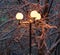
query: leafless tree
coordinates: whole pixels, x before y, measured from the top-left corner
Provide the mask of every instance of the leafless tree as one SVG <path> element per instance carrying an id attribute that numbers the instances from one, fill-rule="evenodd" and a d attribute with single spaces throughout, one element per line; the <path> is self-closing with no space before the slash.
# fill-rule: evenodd
<path id="1" fill-rule="evenodd" d="M 59 24 L 60 26 L 60 21 L 58 20 L 60 20 L 59 16 L 60 18 L 59 14 L 60 16 L 60 12 L 59 8 L 60 10 L 60 5 L 57 1 L 51 0 L 52 1 L 48 0 L 43 0 L 43 4 L 42 6 L 40 3 L 42 0 L 37 0 L 37 3 L 33 3 L 28 1 L 29 0 L 14 0 L 19 4 L 17 5 L 18 4 L 14 5 L 9 5 L 1 6 L 0 8 L 5 10 L 1 10 L 0 14 L 0 18 L 1 17 L 6 14 L 9 19 L 8 21 L 4 22 L 0 25 L 0 44 L 1 42 L 0 47 L 1 45 L 0 49 L 1 53 L 0 51 L 0 55 L 5 55 L 3 54 L 8 55 L 13 51 L 13 50 L 21 55 L 22 54 L 28 55 L 29 45 L 29 24 L 21 24 L 19 27 L 18 23 L 19 22 L 15 20 L 15 16 L 17 12 L 22 12 L 23 13 L 25 17 L 24 18 L 25 21 L 28 20 L 30 12 L 33 10 L 37 10 L 41 15 L 42 16 L 41 20 L 37 21 L 33 24 L 32 25 L 32 45 L 31 43 L 32 47 L 32 49 L 35 45 L 37 47 L 38 51 L 37 55 L 52 55 L 52 54 L 56 49 L 56 48 L 60 43 L 60 36 L 59 38 L 60 34 L 60 28 Z M 53 40 L 53 41 L 50 47 L 49 46 L 48 48 L 49 44 L 47 44 L 48 40 L 51 40 L 49 39 Z M 16 45 L 17 43 L 17 48 L 15 49 L 13 48 L 13 44 Z M 26 44 L 23 43 L 24 39 L 25 39 L 26 43 L 25 41 Z M 53 5 L 55 1 L 56 4 L 53 6 Z M 1 0 L 0 2 L 5 2 Z M 51 32 L 52 29 L 53 32 Z M 52 36 L 55 35 L 56 34 L 56 36 Z M 18 49 L 18 53 L 17 51 Z M 34 55 L 33 53 L 32 55 Z M 37 32 L 39 33 L 36 33 Z"/>

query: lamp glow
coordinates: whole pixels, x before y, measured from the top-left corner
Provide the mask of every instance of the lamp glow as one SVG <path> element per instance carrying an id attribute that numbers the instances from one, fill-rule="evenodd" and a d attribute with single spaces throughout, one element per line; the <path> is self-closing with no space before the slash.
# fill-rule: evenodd
<path id="1" fill-rule="evenodd" d="M 37 17 L 38 12 L 35 10 L 31 12 L 30 15 L 32 18 Z"/>
<path id="2" fill-rule="evenodd" d="M 36 20 L 40 20 L 41 19 L 41 15 L 38 13 L 36 18 L 34 19 Z"/>
<path id="3" fill-rule="evenodd" d="M 18 20 L 22 20 L 23 18 L 23 14 L 21 13 L 17 13 L 16 16 L 17 21 Z"/>
<path id="4" fill-rule="evenodd" d="M 41 15 L 35 10 L 31 12 L 30 15 L 33 19 L 34 17 L 36 21 L 37 20 L 41 19 Z"/>

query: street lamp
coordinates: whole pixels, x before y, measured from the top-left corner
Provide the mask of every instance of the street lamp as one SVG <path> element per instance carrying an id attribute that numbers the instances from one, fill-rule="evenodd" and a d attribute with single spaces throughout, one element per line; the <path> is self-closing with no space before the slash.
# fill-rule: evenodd
<path id="1" fill-rule="evenodd" d="M 31 55 L 31 43 L 32 39 L 31 41 L 32 37 L 31 34 L 32 36 L 32 30 L 31 32 L 32 28 L 32 23 L 34 23 L 35 20 L 40 20 L 41 19 L 41 15 L 35 10 L 34 10 L 32 11 L 31 11 L 30 15 L 32 19 L 29 20 L 29 21 L 25 22 L 27 21 L 21 22 L 20 21 L 20 20 L 24 19 L 23 18 L 23 14 L 21 13 L 17 13 L 16 15 L 16 19 L 19 20 L 19 21 L 19 25 L 20 23 L 24 23 L 25 25 L 25 23 L 29 24 L 29 34 L 30 38 L 29 36 L 29 42 L 30 50 L 29 51 L 30 55 Z M 32 20 L 34 17 L 34 21 Z M 33 22 L 28 22 L 31 21 Z"/>
<path id="2" fill-rule="evenodd" d="M 22 20 L 23 18 L 23 14 L 21 13 L 17 13 L 16 16 L 17 21 L 18 20 Z"/>
<path id="3" fill-rule="evenodd" d="M 16 19 L 19 21 L 18 23 L 20 26 L 20 21 L 23 19 L 23 14 L 18 12 L 16 15 Z"/>
<path id="4" fill-rule="evenodd" d="M 35 10 L 33 10 L 32 12 L 31 10 L 30 16 L 36 20 L 40 20 L 41 19 L 41 15 Z"/>
<path id="5" fill-rule="evenodd" d="M 37 17 L 38 12 L 36 10 L 32 10 L 34 11 L 31 11 L 30 15 L 32 18 Z"/>
<path id="6" fill-rule="evenodd" d="M 34 11 L 31 11 L 30 15 L 33 20 L 34 18 L 33 24 L 34 22 L 37 18 L 41 18 L 40 17 L 37 11 L 36 10 L 32 10 Z M 31 35 L 32 23 L 30 23 L 29 27 L 30 25 L 30 53 L 31 53 L 31 43 L 32 39 L 31 41 L 32 36 Z M 31 54 L 30 54 L 30 55 L 31 55 Z"/>

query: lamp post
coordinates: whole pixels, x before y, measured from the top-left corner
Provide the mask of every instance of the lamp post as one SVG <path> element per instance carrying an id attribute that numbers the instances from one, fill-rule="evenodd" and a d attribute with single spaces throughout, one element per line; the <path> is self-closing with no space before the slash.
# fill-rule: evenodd
<path id="1" fill-rule="evenodd" d="M 34 23 L 35 20 L 40 20 L 41 19 L 41 15 L 35 10 L 33 10 L 33 12 L 32 10 L 30 14 L 31 18 L 35 18 L 34 19 L 34 21 L 31 19 L 30 20 L 26 22 L 27 21 L 21 22 L 19 21 L 23 19 L 23 14 L 21 13 L 17 13 L 16 15 L 16 19 L 20 22 L 18 24 L 20 25 L 22 23 L 26 24 L 25 23 L 29 24 L 29 47 L 30 45 L 29 50 L 29 55 L 31 55 L 32 51 L 31 52 L 32 49 L 31 48 L 32 36 L 31 37 L 32 33 L 32 23 Z"/>

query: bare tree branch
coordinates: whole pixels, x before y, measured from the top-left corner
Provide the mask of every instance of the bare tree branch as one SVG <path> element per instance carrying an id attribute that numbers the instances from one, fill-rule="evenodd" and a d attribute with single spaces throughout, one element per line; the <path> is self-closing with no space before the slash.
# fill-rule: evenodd
<path id="1" fill-rule="evenodd" d="M 55 50 L 55 46 L 56 48 L 57 46 L 60 42 L 60 38 L 58 41 L 57 39 L 57 42 L 53 44 L 49 50 L 51 53 Z"/>

